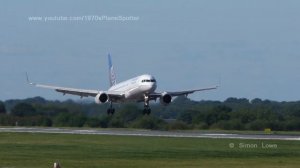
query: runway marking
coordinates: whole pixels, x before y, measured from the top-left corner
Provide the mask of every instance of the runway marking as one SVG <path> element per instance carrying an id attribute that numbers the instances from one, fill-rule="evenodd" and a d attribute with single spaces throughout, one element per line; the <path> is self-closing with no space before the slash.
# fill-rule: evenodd
<path id="1" fill-rule="evenodd" d="M 105 135 L 128 136 L 135 136 L 158 137 L 165 137 L 188 138 L 207 138 L 222 139 L 220 138 L 227 139 L 243 139 L 264 140 L 300 140 L 300 135 L 290 135 L 256 134 L 235 134 L 213 133 L 202 133 L 199 131 L 195 132 L 181 131 L 161 131 L 139 130 L 134 130 L 112 129 L 103 130 L 93 129 L 80 129 L 58 128 L 45 128 L 25 127 L 3 127 L 5 128 L 0 128 L 0 132 L 15 132 L 38 133 L 47 133 L 70 134 L 80 134 Z"/>

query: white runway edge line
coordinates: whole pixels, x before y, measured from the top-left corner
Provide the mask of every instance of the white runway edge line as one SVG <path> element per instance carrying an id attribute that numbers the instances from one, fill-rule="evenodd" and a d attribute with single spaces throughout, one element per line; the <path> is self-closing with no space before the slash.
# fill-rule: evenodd
<path id="1" fill-rule="evenodd" d="M 26 127 L 0 127 L 0 132 L 12 132 L 35 133 L 47 133 L 70 134 L 83 134 L 100 135 L 104 135 L 127 136 L 137 136 L 160 137 L 167 137 L 190 138 L 212 138 L 219 139 L 223 138 L 230 139 L 243 139 L 266 140 L 300 140 L 300 135 L 277 135 L 269 134 L 271 135 L 263 134 L 227 134 L 219 133 L 221 134 L 215 133 L 203 133 L 200 131 L 162 131 L 140 130 L 134 130 L 112 129 L 105 129 L 101 130 L 97 129 L 82 129 L 60 128 L 48 128 Z"/>

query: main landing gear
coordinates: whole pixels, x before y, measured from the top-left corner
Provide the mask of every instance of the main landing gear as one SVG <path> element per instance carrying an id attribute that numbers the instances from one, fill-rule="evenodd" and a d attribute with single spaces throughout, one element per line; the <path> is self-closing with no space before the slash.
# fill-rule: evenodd
<path id="1" fill-rule="evenodd" d="M 149 115 L 151 112 L 151 110 L 149 106 L 149 97 L 146 93 L 144 96 L 144 107 L 143 112 L 144 116 L 145 114 Z"/>
<path id="2" fill-rule="evenodd" d="M 115 109 L 112 107 L 112 102 L 110 102 L 110 106 L 107 110 L 107 114 L 109 115 L 113 115 L 115 113 Z"/>
<path id="3" fill-rule="evenodd" d="M 149 100 L 150 100 L 148 95 L 146 93 L 144 96 L 144 105 L 143 114 L 145 115 L 149 115 L 151 113 L 151 109 L 149 105 Z M 115 112 L 115 110 L 112 105 L 112 102 L 110 102 L 110 106 L 107 110 L 107 114 L 109 115 L 113 115 Z"/>

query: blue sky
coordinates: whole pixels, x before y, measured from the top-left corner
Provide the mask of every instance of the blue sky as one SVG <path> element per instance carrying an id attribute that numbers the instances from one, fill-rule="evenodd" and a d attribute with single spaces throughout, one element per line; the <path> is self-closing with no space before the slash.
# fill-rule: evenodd
<path id="1" fill-rule="evenodd" d="M 190 96 L 193 100 L 223 100 L 229 97 L 259 98 L 283 101 L 300 100 L 299 88 L 300 84 L 300 1 L 294 0 L 279 1 L 271 0 L 254 0 L 250 1 L 242 0 L 184 0 L 145 1 L 136 0 L 122 1 L 73 1 L 69 0 L 65 1 L 53 0 L 45 2 L 36 0 L 22 1 L 13 1 L 5 0 L 0 2 L 0 73 L 1 77 L 0 86 L 0 100 L 40 96 L 50 99 L 58 99 L 63 100 L 68 98 L 79 99 L 75 96 L 63 96 L 58 93 L 28 86 L 25 81 L 25 72 L 29 73 L 31 79 L 35 82 L 79 88 L 107 90 L 108 86 L 107 65 L 107 54 L 111 52 L 118 82 L 145 73 L 153 74 L 158 80 L 158 91 L 171 91 L 216 85 L 221 78 L 221 88 L 215 91 L 197 93 Z M 44 18 L 58 16 L 68 17 L 85 16 L 134 16 L 140 19 L 135 21 L 28 21 L 31 16 Z"/>

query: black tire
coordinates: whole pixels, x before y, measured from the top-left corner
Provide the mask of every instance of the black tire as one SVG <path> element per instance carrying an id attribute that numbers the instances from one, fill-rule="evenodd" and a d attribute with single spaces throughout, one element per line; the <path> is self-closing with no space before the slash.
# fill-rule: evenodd
<path id="1" fill-rule="evenodd" d="M 149 115 L 151 113 L 151 109 L 150 108 L 147 108 L 143 109 L 143 114 L 145 115 Z"/>
<path id="2" fill-rule="evenodd" d="M 151 111 L 150 107 L 148 110 L 147 108 L 147 115 L 150 115 Z"/>
<path id="3" fill-rule="evenodd" d="M 143 109 L 143 115 L 146 115 L 147 113 L 147 109 Z"/>
<path id="4" fill-rule="evenodd" d="M 115 113 L 115 109 L 113 109 L 115 108 L 111 109 L 111 114 L 113 115 Z"/>

